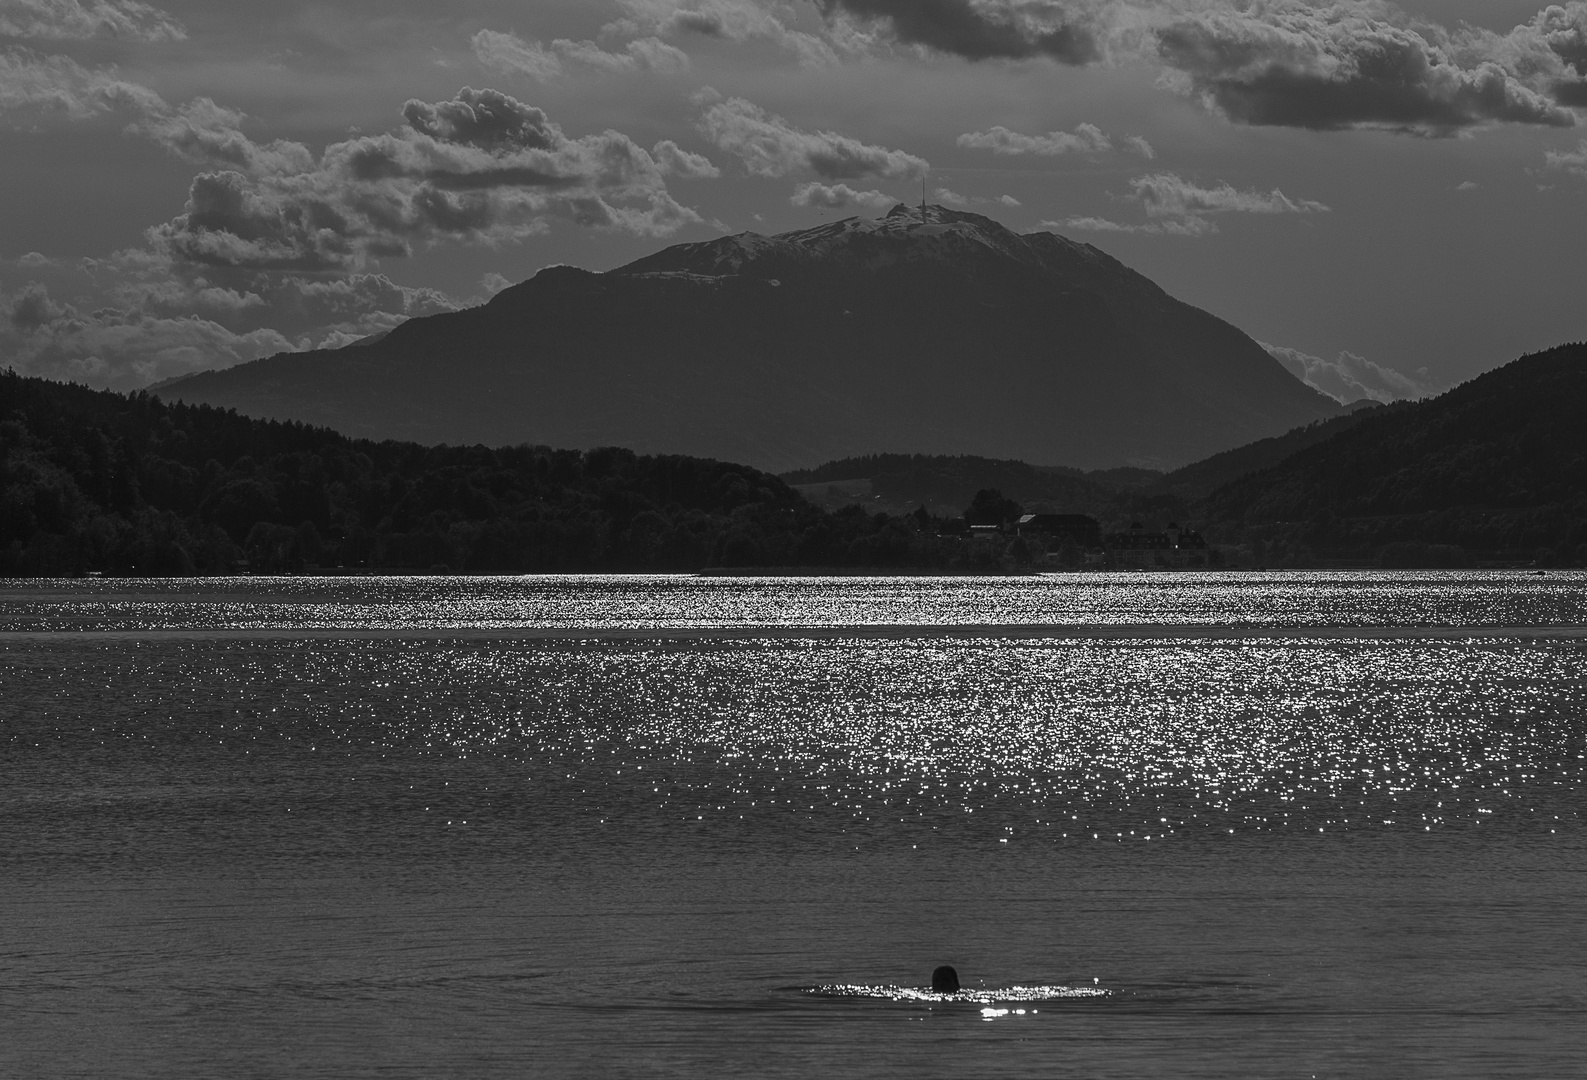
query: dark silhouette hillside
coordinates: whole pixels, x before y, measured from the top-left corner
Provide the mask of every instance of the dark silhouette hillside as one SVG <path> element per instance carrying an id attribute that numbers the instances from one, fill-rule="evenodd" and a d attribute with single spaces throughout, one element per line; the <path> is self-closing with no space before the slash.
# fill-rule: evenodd
<path id="1" fill-rule="evenodd" d="M 1303 546 L 1314 552 L 1388 552 L 1388 560 L 1447 562 L 1465 554 L 1538 558 L 1552 563 L 1587 563 L 1587 345 L 1579 342 L 1524 357 L 1430 400 L 1369 411 L 1347 429 L 1290 456 L 1280 464 L 1224 485 L 1207 498 L 1206 511 L 1224 537 L 1243 535 L 1292 550 Z M 1417 545 L 1440 550 L 1418 554 Z"/>
<path id="2" fill-rule="evenodd" d="M 823 511 L 803 500 L 779 479 L 746 466 L 679 456 L 647 456 L 610 448 L 582 452 L 525 446 L 497 449 L 354 440 L 325 429 L 252 419 L 211 407 L 168 404 L 148 394 L 122 395 L 0 372 L 0 575 L 153 574 L 296 571 L 311 567 L 480 572 L 676 570 L 745 566 L 1000 568 L 1003 549 L 938 535 L 940 523 L 928 517 Z"/>
<path id="3" fill-rule="evenodd" d="M 623 445 L 643 453 L 686 453 L 783 470 L 877 452 L 972 454 L 1091 468 L 1136 464 L 1170 467 L 1340 413 L 1338 404 L 1297 380 L 1242 331 L 1178 300 L 1094 247 L 1048 233 L 1020 235 L 985 217 L 937 207 L 899 207 L 882 219 L 854 219 L 772 237 L 747 234 L 672 247 L 605 274 L 552 266 L 473 310 L 410 320 L 379 339 L 340 350 L 279 355 L 227 370 L 189 376 L 158 389 L 166 399 L 216 404 L 252 415 L 322 424 L 355 436 L 472 444 Z"/>

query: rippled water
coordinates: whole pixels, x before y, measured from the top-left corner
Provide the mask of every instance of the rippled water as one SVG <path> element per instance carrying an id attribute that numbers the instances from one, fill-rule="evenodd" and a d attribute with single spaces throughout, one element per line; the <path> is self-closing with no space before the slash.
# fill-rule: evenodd
<path id="1" fill-rule="evenodd" d="M 442 579 L 0 582 L 0 1076 L 370 1076 L 1576 1076 L 1587 1053 L 1582 779 L 1587 763 L 1587 580 L 1575 575 L 1135 575 L 1007 579 Z M 946 999 L 924 987 L 937 963 L 956 965 L 966 992 Z"/>

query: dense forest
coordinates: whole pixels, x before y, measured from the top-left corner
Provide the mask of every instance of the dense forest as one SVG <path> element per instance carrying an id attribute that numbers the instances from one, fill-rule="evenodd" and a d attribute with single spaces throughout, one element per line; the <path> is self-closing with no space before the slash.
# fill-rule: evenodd
<path id="1" fill-rule="evenodd" d="M 474 572 L 674 570 L 748 566 L 998 568 L 1007 551 L 940 532 L 931 516 L 872 514 L 856 507 L 831 514 L 810 504 L 777 478 L 745 466 L 679 456 L 640 456 L 621 449 L 567 451 L 536 447 L 436 447 L 349 439 L 326 429 L 252 419 L 212 407 L 168 404 L 146 393 L 121 395 L 0 373 L 0 575 L 176 574 L 374 569 Z"/>

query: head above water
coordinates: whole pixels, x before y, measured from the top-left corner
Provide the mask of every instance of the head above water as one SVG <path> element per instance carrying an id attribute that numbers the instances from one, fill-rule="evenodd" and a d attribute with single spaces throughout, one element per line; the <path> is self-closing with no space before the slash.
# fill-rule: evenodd
<path id="1" fill-rule="evenodd" d="M 932 992 L 948 994 L 957 994 L 960 990 L 960 984 L 956 970 L 952 966 L 944 965 L 936 968 L 932 975 Z"/>

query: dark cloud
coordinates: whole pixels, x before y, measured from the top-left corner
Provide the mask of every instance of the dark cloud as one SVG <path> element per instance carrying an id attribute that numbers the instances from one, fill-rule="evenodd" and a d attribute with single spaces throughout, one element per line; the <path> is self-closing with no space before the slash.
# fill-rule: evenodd
<path id="1" fill-rule="evenodd" d="M 1181 89 L 1196 95 L 1237 123 L 1330 130 L 1354 127 L 1376 127 L 1427 135 L 1446 135 L 1487 121 L 1570 127 L 1577 118 L 1557 101 L 1553 86 L 1564 67 L 1560 52 L 1547 43 L 1552 32 L 1568 51 L 1568 11 L 1551 21 L 1540 18 L 1505 37 L 1464 27 L 1459 33 L 1410 20 L 1386 5 L 1357 0 L 1315 6 L 1294 0 L 1274 0 L 1246 8 L 1213 7 L 1176 16 L 1155 32 L 1157 57 L 1179 77 Z"/>
<path id="2" fill-rule="evenodd" d="M 561 133 L 542 110 L 525 104 L 504 93 L 490 89 L 476 90 L 464 87 L 454 100 L 435 103 L 411 100 L 404 105 L 403 117 L 413 130 L 437 140 L 495 151 L 532 149 L 548 150 L 562 140 Z"/>
<path id="3" fill-rule="evenodd" d="M 64 311 L 52 302 L 44 285 L 33 281 L 11 298 L 9 316 L 11 325 L 18 330 L 32 331 L 62 316 Z"/>
<path id="4" fill-rule="evenodd" d="M 974 2 L 970 0 L 815 0 L 824 17 L 830 19 L 841 14 L 858 20 L 885 24 L 898 41 L 973 60 L 1047 58 L 1070 64 L 1086 64 L 1100 59 L 1104 55 L 1096 31 L 1080 14 L 1072 13 L 1059 3 L 1022 3 L 1012 0 L 997 2 Z"/>
<path id="5" fill-rule="evenodd" d="M 218 170 L 195 177 L 183 215 L 149 232 L 156 249 L 193 264 L 287 271 L 343 271 L 359 269 L 370 260 L 407 254 L 412 244 L 444 238 L 496 242 L 521 238 L 543 229 L 548 218 L 559 217 L 579 224 L 661 236 L 701 219 L 666 193 L 664 170 L 691 169 L 701 176 L 710 164 L 667 143 L 657 151 L 671 150 L 665 165 L 622 133 L 611 131 L 571 138 L 542 111 L 498 91 L 464 88 L 454 99 L 433 103 L 410 100 L 402 111 L 408 126 L 395 132 L 355 138 L 328 146 L 317 160 L 265 152 L 244 138 L 233 156 L 258 164 L 259 168 Z"/>

